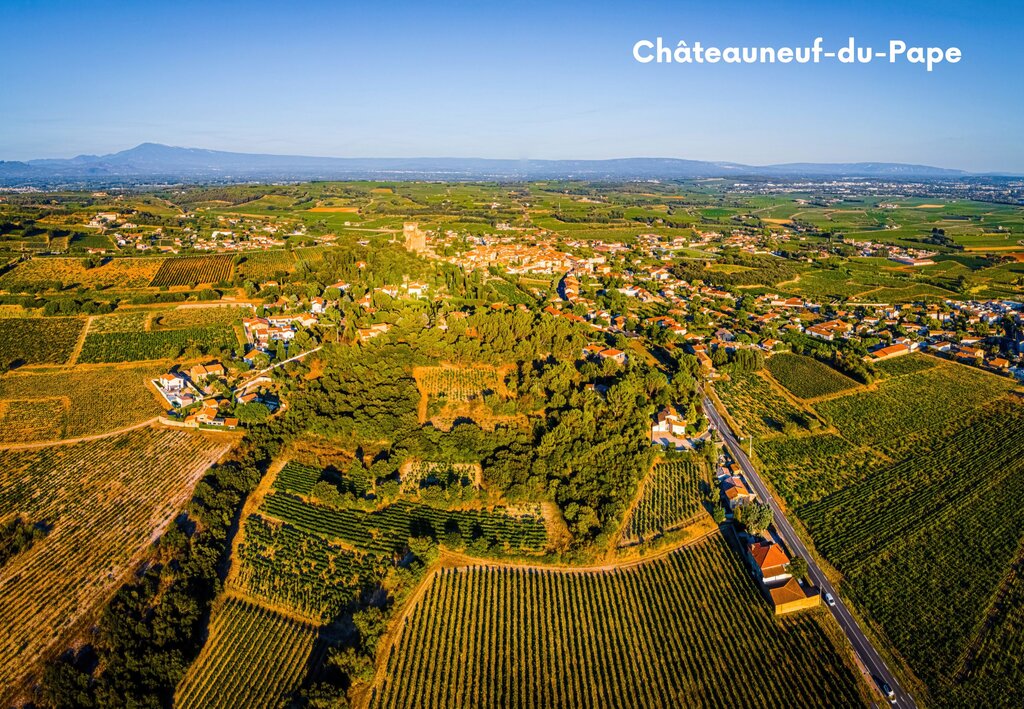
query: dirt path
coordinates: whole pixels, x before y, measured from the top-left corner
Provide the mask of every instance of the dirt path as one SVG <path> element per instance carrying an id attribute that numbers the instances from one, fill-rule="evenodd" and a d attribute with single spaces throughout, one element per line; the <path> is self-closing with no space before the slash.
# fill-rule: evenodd
<path id="1" fill-rule="evenodd" d="M 59 445 L 71 444 L 100 439 L 117 435 L 135 430 L 152 425 L 155 425 L 158 421 L 159 417 L 155 417 L 120 429 L 97 434 L 67 439 L 34 442 L 28 443 L 4 444 L 0 445 L 0 450 L 18 450 L 42 448 Z"/>
<path id="2" fill-rule="evenodd" d="M 76 364 L 84 345 L 87 334 L 91 327 L 94 317 L 90 315 L 86 318 L 86 323 L 79 336 L 74 349 L 66 364 L 68 366 L 73 366 Z"/>

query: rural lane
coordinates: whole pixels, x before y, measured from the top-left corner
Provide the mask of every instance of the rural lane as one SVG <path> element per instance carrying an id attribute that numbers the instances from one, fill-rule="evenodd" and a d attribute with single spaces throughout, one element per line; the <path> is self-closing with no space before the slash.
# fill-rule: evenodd
<path id="1" fill-rule="evenodd" d="M 885 681 L 892 689 L 897 697 L 894 706 L 910 709 L 916 708 L 916 702 L 899 684 L 847 608 L 839 595 L 822 571 L 785 516 L 779 504 L 769 492 L 732 431 L 711 400 L 705 395 L 703 402 L 704 409 L 713 425 L 718 430 L 732 457 L 737 461 L 760 500 L 766 502 L 773 509 L 773 525 L 792 552 L 806 560 L 810 579 L 821 591 L 822 595 L 829 592 L 835 600 L 835 607 L 826 606 L 834 616 L 853 647 L 859 659 L 876 681 L 876 689 L 880 689 L 879 684 Z"/>

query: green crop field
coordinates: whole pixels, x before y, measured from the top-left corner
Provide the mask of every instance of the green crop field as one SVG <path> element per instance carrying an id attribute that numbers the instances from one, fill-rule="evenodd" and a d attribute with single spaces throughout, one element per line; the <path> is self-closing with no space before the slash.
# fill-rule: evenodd
<path id="1" fill-rule="evenodd" d="M 67 362 L 73 352 L 86 321 L 81 318 L 0 318 L 0 365 L 23 364 L 61 364 Z"/>
<path id="2" fill-rule="evenodd" d="M 1007 503 L 1006 492 L 1024 483 L 1024 412 L 1019 403 L 1005 402 L 971 418 L 957 434 L 930 443 L 928 456 L 912 456 L 853 485 L 799 509 L 819 549 L 844 575 L 844 591 L 871 617 L 929 690 L 936 705 L 958 705 L 956 694 L 973 688 L 960 687 L 957 678 L 964 669 L 962 659 L 974 645 L 991 602 L 998 597 L 1011 564 L 1018 558 L 1024 525 L 1024 507 Z M 1019 665 L 1008 669 L 1014 673 L 1002 681 L 1024 682 Z M 972 689 L 985 697 L 984 685 Z"/>
<path id="3" fill-rule="evenodd" d="M 245 538 L 238 550 L 238 558 L 241 563 L 237 585 L 249 595 L 287 606 L 316 622 L 330 622 L 358 597 L 360 591 L 379 582 L 385 572 L 381 559 L 333 544 L 314 534 L 252 514 L 245 521 Z"/>
<path id="4" fill-rule="evenodd" d="M 195 661 L 175 694 L 175 707 L 202 709 L 213 708 L 233 709 L 237 707 L 275 707 L 295 690 L 301 682 L 311 658 L 320 651 L 316 627 L 293 620 L 261 606 L 235 598 L 228 598 L 211 621 L 210 635 L 199 658 Z"/>
<path id="5" fill-rule="evenodd" d="M 869 448 L 856 446 L 838 435 L 824 433 L 808 436 L 775 438 L 758 442 L 754 447 L 758 457 L 766 469 L 776 490 L 792 505 L 800 505 L 839 490 L 862 479 L 886 460 Z"/>
<path id="6" fill-rule="evenodd" d="M 706 465 L 702 459 L 693 454 L 682 460 L 672 460 L 655 465 L 645 483 L 639 500 L 625 523 L 620 543 L 624 545 L 646 541 L 672 529 L 683 526 L 703 512 L 702 500 L 706 490 L 710 489 L 709 477 Z"/>
<path id="7" fill-rule="evenodd" d="M 350 509 L 336 509 L 312 504 L 284 493 L 273 493 L 265 499 L 263 510 L 266 514 L 293 525 L 302 530 L 347 542 L 363 550 L 388 554 L 404 546 L 409 537 L 426 534 L 439 537 L 450 532 L 458 533 L 467 544 L 479 536 L 491 545 L 525 551 L 541 551 L 546 543 L 546 529 L 539 514 L 513 515 L 502 509 L 484 510 L 444 510 L 428 506 L 399 501 L 372 512 Z"/>
<path id="8" fill-rule="evenodd" d="M 801 426 L 807 415 L 775 390 L 767 379 L 755 372 L 732 372 L 729 380 L 719 380 L 715 385 L 715 389 L 731 415 L 741 428 L 739 433 L 745 436 L 765 436 L 781 432 L 788 422 Z"/>
<path id="9" fill-rule="evenodd" d="M 119 332 L 141 332 L 146 330 L 153 311 L 147 310 L 121 310 L 108 315 L 96 316 L 92 318 L 89 325 L 88 334 L 99 334 Z"/>
<path id="10" fill-rule="evenodd" d="M 890 456 L 896 456 L 911 450 L 918 445 L 930 446 L 941 432 L 973 409 L 1002 396 L 1013 387 L 1011 382 L 974 368 L 952 363 L 944 363 L 935 367 L 880 382 L 876 391 L 855 393 L 827 401 L 816 407 L 818 412 L 837 427 L 848 440 L 863 445 L 873 445 Z"/>
<path id="11" fill-rule="evenodd" d="M 530 706 L 535 707 L 595 706 L 696 707 L 733 706 L 861 706 L 865 703 L 844 647 L 833 640 L 831 621 L 819 612 L 775 619 L 736 554 L 720 536 L 714 536 L 661 559 L 623 570 L 590 572 L 474 567 L 440 570 L 403 624 L 381 683 L 374 688 L 370 707 Z"/>
<path id="12" fill-rule="evenodd" d="M 294 270 L 296 261 L 292 251 L 284 250 L 271 250 L 250 252 L 243 255 L 235 267 L 235 274 L 247 281 L 252 281 L 256 283 L 272 279 L 281 274 L 286 274 Z"/>
<path id="13" fill-rule="evenodd" d="M 152 324 L 153 330 L 164 330 L 198 328 L 212 328 L 218 326 L 229 326 L 239 321 L 243 318 L 253 316 L 253 309 L 246 307 L 229 306 L 207 307 L 193 307 L 183 306 L 167 311 L 161 311 L 154 315 Z"/>
<path id="14" fill-rule="evenodd" d="M 767 358 L 766 367 L 775 379 L 794 395 L 803 399 L 810 399 L 837 393 L 859 385 L 855 381 L 813 358 L 785 353 L 780 353 Z"/>
<path id="15" fill-rule="evenodd" d="M 165 259 L 152 279 L 150 285 L 156 287 L 185 286 L 203 284 L 210 284 L 228 280 L 231 276 L 232 266 L 232 256 L 225 254 L 174 257 Z"/>
<path id="16" fill-rule="evenodd" d="M 890 377 L 898 377 L 927 370 L 942 364 L 942 360 L 922 354 L 911 354 L 879 362 L 875 364 L 876 371 Z"/>
<path id="17" fill-rule="evenodd" d="M 178 358 L 188 347 L 195 347 L 205 354 L 220 349 L 232 350 L 239 347 L 235 333 L 230 327 L 217 326 L 145 332 L 117 332 L 90 334 L 86 336 L 78 361 L 82 363 L 108 363 Z"/>

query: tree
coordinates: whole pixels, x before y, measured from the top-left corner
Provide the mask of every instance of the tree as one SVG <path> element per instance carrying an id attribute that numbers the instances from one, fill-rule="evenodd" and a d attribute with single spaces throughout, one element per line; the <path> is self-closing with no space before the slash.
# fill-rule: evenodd
<path id="1" fill-rule="evenodd" d="M 787 566 L 787 571 L 794 577 L 798 579 L 803 579 L 807 577 L 808 571 L 808 565 L 805 559 L 799 556 L 795 556 Z"/>
<path id="2" fill-rule="evenodd" d="M 769 505 L 754 501 L 749 501 L 738 506 L 734 511 L 734 517 L 737 522 L 746 528 L 747 532 L 755 537 L 764 533 L 773 522 L 773 512 Z"/>
<path id="3" fill-rule="evenodd" d="M 712 508 L 712 517 L 716 524 L 721 524 L 725 521 L 726 517 L 725 510 L 723 506 L 720 502 L 716 502 Z"/>
<path id="4" fill-rule="evenodd" d="M 235 415 L 242 424 L 249 424 L 260 423 L 266 421 L 270 414 L 269 410 L 264 404 L 257 402 L 236 405 L 234 411 Z"/>

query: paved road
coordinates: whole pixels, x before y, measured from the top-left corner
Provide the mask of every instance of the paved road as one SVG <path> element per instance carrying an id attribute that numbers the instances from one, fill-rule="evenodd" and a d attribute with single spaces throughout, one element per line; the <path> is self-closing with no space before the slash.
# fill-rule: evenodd
<path id="1" fill-rule="evenodd" d="M 759 499 L 769 504 L 773 510 L 774 526 L 792 552 L 807 560 L 809 578 L 821 589 L 822 595 L 829 593 L 833 596 L 836 605 L 830 609 L 864 665 L 876 680 L 887 682 L 896 694 L 895 706 L 911 709 L 916 707 L 915 701 L 898 683 L 846 607 L 839 595 L 825 576 L 783 513 L 778 503 L 770 494 L 733 433 L 710 399 L 704 397 L 704 408 L 714 426 L 720 433 L 732 456 L 740 465 L 747 480 L 753 488 Z"/>

